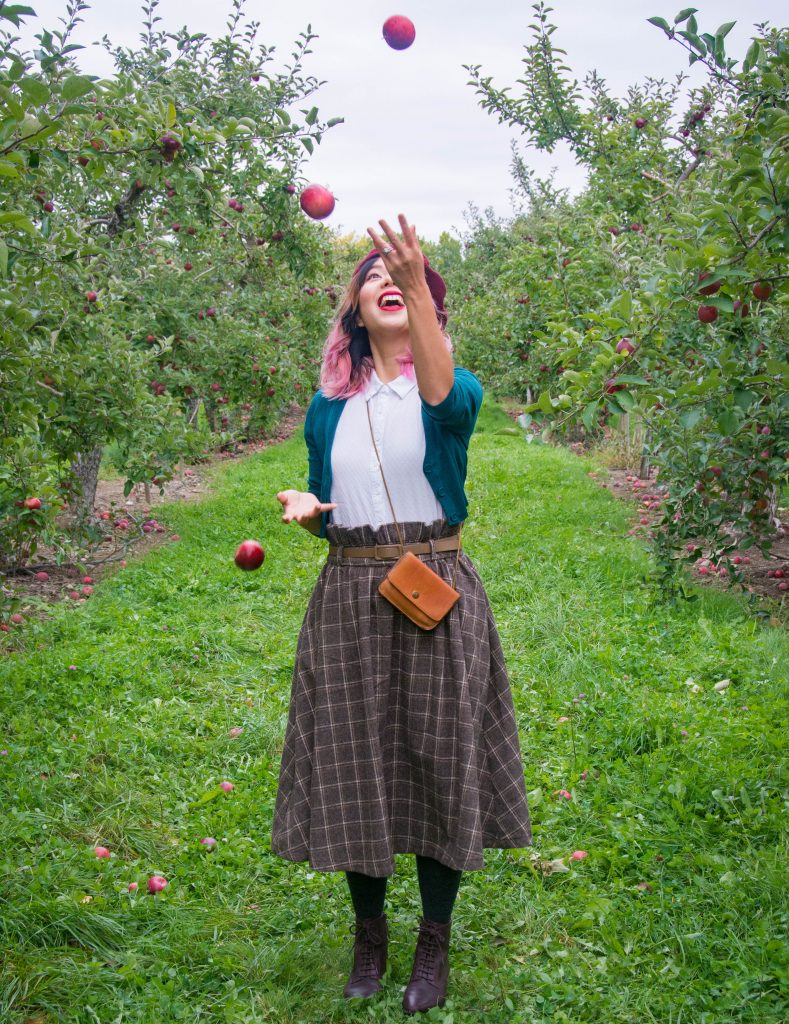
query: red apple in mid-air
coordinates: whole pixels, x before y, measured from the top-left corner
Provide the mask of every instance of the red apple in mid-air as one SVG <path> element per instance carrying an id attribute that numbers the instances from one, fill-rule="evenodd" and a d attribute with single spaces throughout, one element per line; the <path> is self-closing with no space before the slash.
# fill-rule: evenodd
<path id="1" fill-rule="evenodd" d="M 647 123 L 646 119 L 642 117 L 635 118 L 634 124 L 637 129 L 643 129 Z"/>
<path id="2" fill-rule="evenodd" d="M 24 500 L 24 507 L 28 509 L 36 510 L 41 508 L 41 500 L 37 497 L 29 497 Z"/>
<path id="3" fill-rule="evenodd" d="M 335 205 L 335 198 L 329 190 L 317 184 L 310 184 L 302 193 L 300 199 L 300 205 L 303 211 L 310 217 L 317 220 L 324 219 L 332 213 Z"/>
<path id="4" fill-rule="evenodd" d="M 758 282 L 753 285 L 752 291 L 755 298 L 761 301 L 766 301 L 770 296 L 772 292 L 772 286 L 767 282 Z"/>
<path id="5" fill-rule="evenodd" d="M 88 302 L 96 302 L 98 297 L 97 293 L 94 291 L 87 291 L 85 297 Z"/>
<path id="6" fill-rule="evenodd" d="M 733 301 L 733 309 L 734 313 L 739 315 L 742 319 L 749 315 L 749 307 L 747 303 L 744 303 L 738 299 Z"/>
<path id="7" fill-rule="evenodd" d="M 635 351 L 635 347 L 629 338 L 625 337 L 620 340 L 616 347 L 616 352 L 619 353 L 625 352 L 629 355 Z"/>
<path id="8" fill-rule="evenodd" d="M 716 307 L 707 305 L 700 305 L 697 311 L 698 320 L 703 323 L 708 324 L 714 323 L 718 316 L 718 311 Z"/>
<path id="9" fill-rule="evenodd" d="M 147 886 L 149 893 L 155 894 L 163 890 L 168 884 L 167 880 L 163 876 L 155 875 L 148 878 Z"/>
<path id="10" fill-rule="evenodd" d="M 413 42 L 415 38 L 415 26 L 407 17 L 400 15 L 393 15 L 386 20 L 383 26 L 383 35 L 385 40 L 390 47 L 397 50 L 407 49 Z"/>
<path id="11" fill-rule="evenodd" d="M 237 566 L 244 570 L 254 570 L 259 568 L 263 563 L 265 556 L 264 550 L 258 541 L 252 540 L 246 540 L 240 544 L 236 552 L 234 561 Z"/>

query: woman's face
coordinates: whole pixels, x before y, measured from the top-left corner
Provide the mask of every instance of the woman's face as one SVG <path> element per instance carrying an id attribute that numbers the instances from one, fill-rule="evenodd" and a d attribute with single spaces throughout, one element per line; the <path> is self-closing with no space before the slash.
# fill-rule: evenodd
<path id="1" fill-rule="evenodd" d="M 371 267 L 360 290 L 358 308 L 358 317 L 362 325 L 370 331 L 395 329 L 400 330 L 407 327 L 408 317 L 402 294 L 392 281 L 382 259 L 378 259 Z"/>

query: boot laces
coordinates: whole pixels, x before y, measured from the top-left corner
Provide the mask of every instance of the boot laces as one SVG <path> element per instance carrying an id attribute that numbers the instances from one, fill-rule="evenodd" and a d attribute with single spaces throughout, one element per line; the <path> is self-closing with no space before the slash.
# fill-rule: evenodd
<path id="1" fill-rule="evenodd" d="M 378 977 L 378 973 L 375 955 L 376 947 L 381 944 L 381 940 L 373 935 L 369 926 L 363 923 L 359 923 L 350 926 L 350 931 L 355 934 L 356 970 L 357 975 Z"/>
<path id="2" fill-rule="evenodd" d="M 414 980 L 420 979 L 432 981 L 435 964 L 439 949 L 439 941 L 437 933 L 427 925 L 421 925 L 419 929 L 418 949 L 419 953 L 415 967 L 415 973 Z"/>

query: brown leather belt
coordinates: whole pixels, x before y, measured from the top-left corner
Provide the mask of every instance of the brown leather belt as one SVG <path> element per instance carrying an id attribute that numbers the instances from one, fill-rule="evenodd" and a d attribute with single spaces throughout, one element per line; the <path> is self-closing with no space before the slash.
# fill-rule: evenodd
<path id="1" fill-rule="evenodd" d="M 380 560 L 397 560 L 404 552 L 409 551 L 415 554 L 434 554 L 447 551 L 456 551 L 459 546 L 459 539 L 458 535 L 454 535 L 426 542 L 414 543 L 402 545 L 395 543 L 362 548 L 358 547 L 345 547 L 341 545 L 329 545 L 329 557 L 335 556 L 340 557 L 373 558 Z"/>

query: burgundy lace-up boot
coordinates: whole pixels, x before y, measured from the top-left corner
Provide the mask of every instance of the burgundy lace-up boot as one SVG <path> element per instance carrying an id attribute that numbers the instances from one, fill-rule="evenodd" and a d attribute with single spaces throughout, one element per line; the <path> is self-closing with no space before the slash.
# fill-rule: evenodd
<path id="1" fill-rule="evenodd" d="M 419 928 L 419 933 L 411 977 L 403 996 L 403 1009 L 409 1014 L 444 1005 L 448 983 L 449 965 L 448 957 L 451 922 L 444 924 L 421 918 Z"/>
<path id="2" fill-rule="evenodd" d="M 387 963 L 388 933 L 387 919 L 385 913 L 378 917 L 361 920 L 357 918 L 350 930 L 355 933 L 354 958 L 352 970 L 343 992 L 345 998 L 358 997 L 368 997 L 379 991 L 382 987 L 380 979 L 385 972 Z"/>

